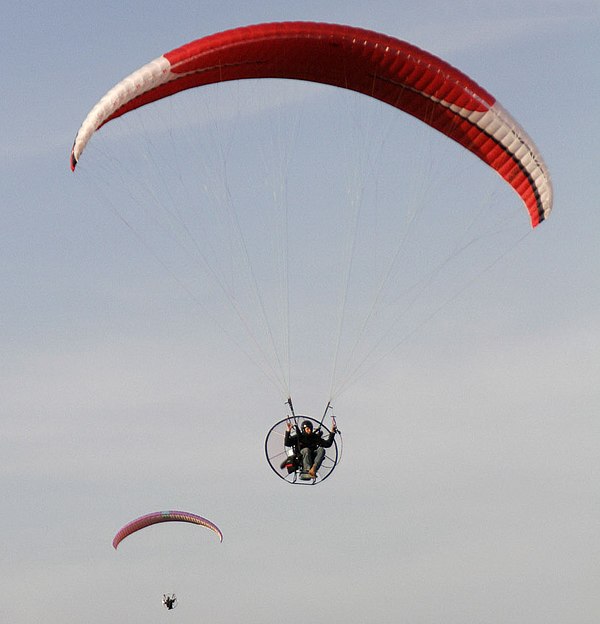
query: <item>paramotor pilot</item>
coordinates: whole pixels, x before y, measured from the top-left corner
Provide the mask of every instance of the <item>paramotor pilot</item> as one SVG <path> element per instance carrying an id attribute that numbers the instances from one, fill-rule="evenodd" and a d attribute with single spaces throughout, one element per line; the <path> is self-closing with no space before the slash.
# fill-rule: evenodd
<path id="1" fill-rule="evenodd" d="M 332 446 L 337 429 L 334 423 L 327 438 L 322 437 L 320 429 L 313 430 L 313 425 L 311 421 L 306 420 L 301 423 L 300 429 L 292 434 L 292 421 L 287 422 L 284 444 L 287 447 L 293 447 L 300 456 L 302 464 L 302 471 L 300 477 L 303 480 L 316 479 L 318 471 L 325 457 L 325 449 Z"/>

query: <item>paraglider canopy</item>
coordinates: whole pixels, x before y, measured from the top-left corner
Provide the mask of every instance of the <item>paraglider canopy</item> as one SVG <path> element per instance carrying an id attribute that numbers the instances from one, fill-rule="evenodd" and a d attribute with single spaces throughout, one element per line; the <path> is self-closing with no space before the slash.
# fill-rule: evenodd
<path id="1" fill-rule="evenodd" d="M 200 516 L 184 511 L 159 511 L 144 515 L 128 523 L 119 530 L 115 536 L 112 543 L 115 550 L 122 540 L 134 533 L 142 529 L 158 523 L 167 522 L 186 522 L 195 524 L 206 527 L 216 533 L 222 543 L 223 535 L 220 529 L 212 522 Z"/>
<path id="2" fill-rule="evenodd" d="M 441 59 L 408 43 L 383 34 L 345 25 L 304 22 L 286 22 L 261 24 L 233 29 L 198 39 L 166 53 L 142 67 L 116 85 L 93 107 L 78 131 L 71 152 L 70 163 L 73 171 L 93 133 L 109 121 L 137 108 L 187 89 L 213 83 L 250 78 L 287 78 L 327 84 L 359 92 L 387 103 L 416 117 L 456 141 L 490 166 L 512 186 L 527 207 L 534 227 L 547 217 L 552 207 L 552 188 L 548 172 L 539 152 L 525 131 L 493 97 L 473 80 Z"/>

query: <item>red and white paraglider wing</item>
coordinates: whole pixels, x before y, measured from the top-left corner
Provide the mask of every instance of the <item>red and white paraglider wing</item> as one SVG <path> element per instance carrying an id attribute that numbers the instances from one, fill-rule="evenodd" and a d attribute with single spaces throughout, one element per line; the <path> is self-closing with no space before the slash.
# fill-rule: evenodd
<path id="1" fill-rule="evenodd" d="M 312 81 L 356 91 L 387 103 L 418 118 L 459 143 L 490 166 L 512 186 L 527 207 L 534 227 L 548 216 L 552 207 L 552 187 L 547 169 L 536 147 L 523 129 L 494 98 L 470 78 L 441 59 L 410 44 L 388 36 L 363 29 L 340 25 L 304 22 L 262 24 L 238 28 L 204 37 L 167 53 L 136 71 L 112 88 L 91 110 L 76 136 L 71 155 L 71 169 L 75 167 L 93 133 L 108 121 L 146 104 L 193 87 L 231 80 L 265 78 L 282 78 Z"/>

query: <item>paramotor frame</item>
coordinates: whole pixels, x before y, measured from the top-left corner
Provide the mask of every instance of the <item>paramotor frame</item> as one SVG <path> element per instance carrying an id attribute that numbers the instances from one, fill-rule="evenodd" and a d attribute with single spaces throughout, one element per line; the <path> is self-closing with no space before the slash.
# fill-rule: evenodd
<path id="1" fill-rule="evenodd" d="M 285 418 L 272 425 L 265 439 L 265 454 L 270 467 L 278 477 L 293 485 L 314 485 L 322 482 L 331 475 L 339 462 L 342 452 L 342 441 L 341 436 L 336 436 L 331 447 L 325 449 L 325 457 L 317 473 L 316 479 L 304 480 L 300 479 L 301 469 L 301 464 L 294 465 L 291 460 L 295 450 L 291 447 L 286 447 L 284 443 L 287 426 L 291 419 Z M 318 420 L 299 414 L 294 420 L 298 422 L 309 420 L 313 425 L 314 431 L 320 430 L 325 435 L 329 435 L 332 431 Z M 292 426 L 297 427 L 297 423 Z"/>
<path id="2" fill-rule="evenodd" d="M 163 594 L 162 604 L 169 610 L 171 610 L 177 606 L 178 604 L 178 600 L 175 594 L 174 593 L 172 594 Z"/>

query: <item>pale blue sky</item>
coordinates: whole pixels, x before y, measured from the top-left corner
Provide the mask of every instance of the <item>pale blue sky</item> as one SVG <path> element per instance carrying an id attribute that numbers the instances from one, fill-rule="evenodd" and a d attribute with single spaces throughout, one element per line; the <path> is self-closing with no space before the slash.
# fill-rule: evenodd
<path id="1" fill-rule="evenodd" d="M 0 619 L 12 624 L 143 621 L 282 623 L 301 621 L 301 603 L 314 624 L 345 622 L 592 624 L 600 619 L 599 454 L 600 295 L 598 117 L 600 3 L 588 1 L 540 2 L 434 1 L 200 2 L 3 3 L 0 42 L 4 63 L 0 123 L 1 234 L 0 363 L 0 494 L 3 500 L 1 577 L 7 599 L 0 609 Z M 487 88 L 529 132 L 546 160 L 555 188 L 554 214 L 390 358 L 341 396 L 335 411 L 344 434 L 344 459 L 334 475 L 318 488 L 289 487 L 273 475 L 263 458 L 263 435 L 284 413 L 280 394 L 191 302 L 88 185 L 92 171 L 70 172 L 67 159 L 76 130 L 93 103 L 121 77 L 162 53 L 195 38 L 239 25 L 282 20 L 328 21 L 365 27 L 406 40 L 447 59 Z M 114 553 L 110 540 L 121 525 L 139 514 L 166 508 L 183 508 L 214 520 L 224 532 L 224 544 L 190 527 L 131 540 Z M 323 408 L 302 368 L 295 385 L 311 411 Z M 176 612 L 164 612 L 159 602 L 164 591 L 177 591 L 182 601 Z"/>

